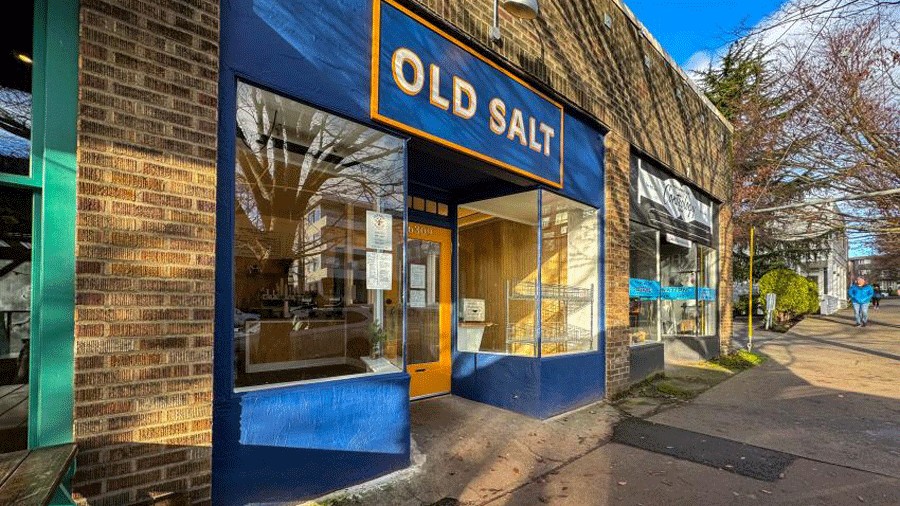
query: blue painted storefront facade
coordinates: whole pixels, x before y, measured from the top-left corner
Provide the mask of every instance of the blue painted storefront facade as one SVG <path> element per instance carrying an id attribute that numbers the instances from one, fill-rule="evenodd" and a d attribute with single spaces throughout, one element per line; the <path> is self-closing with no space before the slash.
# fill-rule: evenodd
<path id="1" fill-rule="evenodd" d="M 371 91 L 373 2 L 369 0 L 337 0 L 327 3 L 286 0 L 222 1 L 221 6 L 219 121 L 216 319 L 214 350 L 213 503 L 220 504 L 297 500 L 358 483 L 408 466 L 410 451 L 409 376 L 402 372 L 323 380 L 247 391 L 234 390 L 233 311 L 234 307 L 234 204 L 235 122 L 236 82 L 241 80 L 366 125 L 404 137 L 405 131 L 372 120 Z M 532 188 L 544 188 L 599 209 L 598 351 L 576 354 L 533 358 L 454 351 L 452 393 L 543 419 L 602 398 L 605 390 L 604 274 L 603 131 L 597 124 L 566 107 L 558 129 L 566 134 L 561 140 L 559 164 L 565 167 L 561 188 L 535 179 Z M 455 210 L 443 224 L 452 228 L 455 248 Z M 418 160 L 408 157 L 407 174 Z M 502 172 L 506 169 L 485 166 L 486 171 Z M 457 264 L 453 261 L 454 294 Z"/>

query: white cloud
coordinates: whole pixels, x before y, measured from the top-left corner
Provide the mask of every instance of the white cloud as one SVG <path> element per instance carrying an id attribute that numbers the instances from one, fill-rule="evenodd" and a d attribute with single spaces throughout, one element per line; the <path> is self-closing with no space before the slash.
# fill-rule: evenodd
<path id="1" fill-rule="evenodd" d="M 692 54 L 681 66 L 689 75 L 698 72 L 707 70 L 710 66 L 712 62 L 712 53 L 705 50 L 701 50 Z"/>
<path id="2" fill-rule="evenodd" d="M 855 9 L 842 11 L 841 8 L 851 4 L 848 0 L 827 0 L 823 1 L 797 0 L 788 0 L 783 3 L 781 7 L 772 12 L 747 31 L 751 40 L 758 42 L 763 46 L 777 49 L 773 55 L 775 63 L 786 60 L 786 52 L 809 46 L 813 38 L 827 26 L 834 26 L 847 20 L 840 13 L 865 12 Z M 714 50 L 702 50 L 695 53 L 680 66 L 691 75 L 697 71 L 717 66 L 727 52 L 728 44 Z M 859 9 L 873 4 L 878 0 L 860 0 Z M 897 9 L 892 17 L 896 19 Z"/>

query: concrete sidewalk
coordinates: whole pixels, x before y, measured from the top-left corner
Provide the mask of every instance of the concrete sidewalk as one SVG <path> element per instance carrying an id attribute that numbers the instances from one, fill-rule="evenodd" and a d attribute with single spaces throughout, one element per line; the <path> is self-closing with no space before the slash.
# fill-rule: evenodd
<path id="1" fill-rule="evenodd" d="M 882 309 L 870 313 L 870 326 L 856 329 L 851 313 L 845 311 L 831 316 L 807 318 L 784 335 L 764 341 L 756 349 L 771 358 L 763 365 L 740 375 L 738 380 L 726 382 L 700 396 L 691 403 L 651 418 L 656 422 L 723 437 L 843 466 L 900 477 L 900 300 L 890 299 L 882 303 Z"/>
<path id="2" fill-rule="evenodd" d="M 733 377 L 684 404 L 650 417 L 665 427 L 636 436 L 651 441 L 611 442 L 613 431 L 627 416 L 602 402 L 555 419 L 541 421 L 451 396 L 412 403 L 412 436 L 420 452 L 415 467 L 382 480 L 323 498 L 327 504 L 422 505 L 625 505 L 827 504 L 900 504 L 900 373 L 900 301 L 889 301 L 871 315 L 872 325 L 857 330 L 846 313 L 803 321 L 788 334 L 766 336 L 757 349 L 771 357 L 765 364 Z M 739 470 L 744 459 L 764 458 L 768 449 L 782 456 L 782 469 L 773 476 Z"/>

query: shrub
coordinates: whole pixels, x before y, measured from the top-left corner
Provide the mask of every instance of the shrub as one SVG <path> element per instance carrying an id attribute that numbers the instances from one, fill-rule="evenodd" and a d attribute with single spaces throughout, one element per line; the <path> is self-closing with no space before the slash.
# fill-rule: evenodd
<path id="1" fill-rule="evenodd" d="M 738 297 L 738 300 L 733 303 L 733 311 L 736 316 L 747 316 L 749 309 L 749 295 L 742 295 Z M 764 311 L 764 304 L 760 304 L 757 299 L 754 304 L 756 313 L 755 311 L 754 316 Z"/>
<path id="2" fill-rule="evenodd" d="M 769 293 L 776 293 L 775 317 L 777 321 L 782 322 L 788 321 L 796 317 L 809 313 L 811 308 L 810 297 L 810 282 L 793 271 L 786 269 L 775 269 L 762 276 L 759 281 L 760 295 L 760 303 L 765 304 L 765 296 Z M 816 291 L 816 306 L 818 306 L 817 285 L 812 283 Z"/>
<path id="3" fill-rule="evenodd" d="M 733 305 L 733 310 L 736 315 L 748 315 L 748 309 L 749 297 L 745 295 L 741 295 L 738 299 Z"/>
<path id="4" fill-rule="evenodd" d="M 814 314 L 819 312 L 820 306 L 818 286 L 816 282 L 807 279 L 808 287 L 808 314 Z"/>

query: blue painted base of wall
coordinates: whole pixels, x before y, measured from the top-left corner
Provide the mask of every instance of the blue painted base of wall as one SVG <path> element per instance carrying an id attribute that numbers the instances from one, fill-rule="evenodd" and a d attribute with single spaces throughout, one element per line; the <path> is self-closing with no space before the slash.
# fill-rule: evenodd
<path id="1" fill-rule="evenodd" d="M 300 385 L 235 394 L 234 399 L 214 405 L 214 429 L 212 502 L 217 505 L 245 504 L 249 502 L 298 501 L 366 481 L 408 466 L 410 457 L 409 393 L 409 375 L 391 374 Z"/>
<path id="2" fill-rule="evenodd" d="M 604 395 L 605 366 L 602 354 L 598 352 L 537 358 L 493 354 L 460 352 L 455 355 L 453 363 L 452 394 L 537 418 L 544 419 L 602 399 Z"/>

